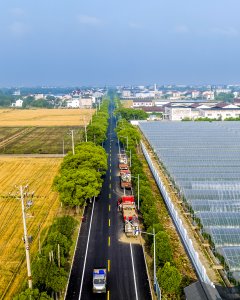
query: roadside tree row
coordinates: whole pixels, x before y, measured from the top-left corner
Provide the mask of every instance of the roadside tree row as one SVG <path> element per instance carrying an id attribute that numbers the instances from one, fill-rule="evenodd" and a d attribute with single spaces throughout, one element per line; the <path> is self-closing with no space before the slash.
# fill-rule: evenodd
<path id="1" fill-rule="evenodd" d="M 78 213 L 79 208 L 84 206 L 88 200 L 98 196 L 101 190 L 103 181 L 102 177 L 106 173 L 107 167 L 107 156 L 106 152 L 102 146 L 100 146 L 106 138 L 106 134 L 108 126 L 108 108 L 109 102 L 108 100 L 104 100 L 101 106 L 100 110 L 98 110 L 92 118 L 91 124 L 87 125 L 87 138 L 88 142 L 82 142 L 75 147 L 75 155 L 71 151 L 65 156 L 60 169 L 60 174 L 54 179 L 54 186 L 59 193 L 62 204 L 69 207 L 76 208 Z"/>
<path id="2" fill-rule="evenodd" d="M 14 300 L 25 300 L 29 299 L 36 300 L 36 299 L 43 300 L 53 299 L 59 296 L 66 286 L 70 266 L 68 262 L 70 248 L 73 243 L 72 236 L 78 222 L 73 217 L 67 216 L 63 216 L 65 217 L 56 218 L 50 227 L 46 238 L 39 252 L 32 262 L 32 269 L 33 289 L 26 289 L 18 295 L 14 297 Z"/>

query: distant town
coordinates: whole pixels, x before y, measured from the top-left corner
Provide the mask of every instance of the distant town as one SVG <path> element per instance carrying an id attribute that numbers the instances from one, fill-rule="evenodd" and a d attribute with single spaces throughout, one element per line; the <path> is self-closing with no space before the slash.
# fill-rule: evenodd
<path id="1" fill-rule="evenodd" d="M 240 85 L 201 85 L 197 86 L 179 85 L 160 85 L 155 84 L 148 86 L 141 85 L 137 86 L 119 86 L 115 87 L 118 95 L 121 100 L 126 100 L 125 107 L 144 110 L 149 116 L 148 120 L 157 120 L 162 119 L 174 121 L 203 119 L 218 120 L 236 119 L 240 118 Z M 52 108 L 93 108 L 97 106 L 103 96 L 107 94 L 108 87 L 103 87 L 94 88 L 90 87 L 73 88 L 42 87 L 38 88 L 7 88 L 0 90 L 0 106 L 19 108 L 41 107 Z"/>

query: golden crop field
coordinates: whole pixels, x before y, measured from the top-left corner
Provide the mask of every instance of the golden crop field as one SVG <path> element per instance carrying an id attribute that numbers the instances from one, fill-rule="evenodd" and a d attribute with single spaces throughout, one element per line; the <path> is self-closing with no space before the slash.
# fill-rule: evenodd
<path id="1" fill-rule="evenodd" d="M 28 109 L 24 110 L 20 109 L 0 109 L 0 122 L 1 126 L 53 126 L 79 126 L 90 123 L 91 115 L 96 111 L 93 109 Z"/>
<path id="2" fill-rule="evenodd" d="M 26 278 L 25 255 L 24 243 L 22 239 L 23 235 L 23 230 L 21 204 L 19 197 L 18 186 L 29 184 L 29 191 L 34 192 L 33 203 L 32 207 L 26 212 L 30 215 L 27 219 L 28 234 L 34 238 L 30 248 L 31 258 L 37 252 L 38 248 L 39 227 L 40 229 L 40 240 L 44 239 L 46 231 L 45 228 L 51 225 L 53 219 L 60 210 L 57 192 L 52 191 L 51 187 L 53 179 L 58 171 L 62 158 L 26 158 L 0 157 L 0 226 L 0 299 L 11 299 L 14 294 L 19 289 L 24 278 Z M 7 295 L 4 294 L 7 288 L 8 290 Z"/>

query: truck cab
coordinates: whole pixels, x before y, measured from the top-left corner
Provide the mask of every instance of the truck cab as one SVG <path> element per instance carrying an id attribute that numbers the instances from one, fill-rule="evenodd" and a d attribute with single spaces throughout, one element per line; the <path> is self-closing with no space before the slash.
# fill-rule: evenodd
<path id="1" fill-rule="evenodd" d="M 103 268 L 93 269 L 93 293 L 106 293 L 106 286 L 107 274 L 106 269 Z"/>

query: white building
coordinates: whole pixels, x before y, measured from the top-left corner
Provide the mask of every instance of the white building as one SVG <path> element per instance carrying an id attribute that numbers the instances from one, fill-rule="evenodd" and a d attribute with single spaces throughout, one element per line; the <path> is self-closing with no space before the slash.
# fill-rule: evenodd
<path id="1" fill-rule="evenodd" d="M 35 100 L 44 99 L 44 94 L 35 94 L 34 97 Z"/>
<path id="2" fill-rule="evenodd" d="M 155 96 L 155 92 L 153 91 L 149 91 L 147 92 L 139 92 L 135 93 L 135 97 L 138 98 L 154 98 Z"/>
<path id="3" fill-rule="evenodd" d="M 12 103 L 12 105 L 10 106 L 15 107 L 22 107 L 23 103 L 23 100 L 19 99 L 14 102 L 16 103 Z"/>
<path id="4" fill-rule="evenodd" d="M 153 102 L 152 100 L 144 99 L 134 99 L 133 102 L 133 108 L 142 107 L 146 107 L 153 106 Z"/>
<path id="5" fill-rule="evenodd" d="M 207 99 L 208 100 L 214 100 L 215 96 L 214 97 L 214 92 L 212 91 L 206 91 L 202 93 L 203 98 Z"/>
<path id="6" fill-rule="evenodd" d="M 217 95 L 221 93 L 225 93 L 226 94 L 231 93 L 231 89 L 216 89 L 215 91 Z"/>
<path id="7" fill-rule="evenodd" d="M 168 107 L 166 105 L 165 110 L 164 119 L 168 119 L 172 121 L 180 121 L 186 118 L 192 119 L 192 109 L 189 107 L 180 106 Z"/>
<path id="8" fill-rule="evenodd" d="M 199 117 L 214 119 L 219 119 L 223 120 L 227 118 L 239 118 L 240 116 L 240 109 L 237 105 L 231 104 L 222 103 L 210 108 L 203 108 L 199 109 Z"/>
<path id="9" fill-rule="evenodd" d="M 67 102 L 67 107 L 70 108 L 79 108 L 80 107 L 79 103 L 79 99 L 71 99 L 73 100 L 69 100 L 65 101 Z"/>
<path id="10" fill-rule="evenodd" d="M 164 118 L 173 121 L 180 121 L 186 118 L 193 120 L 197 118 L 202 118 L 217 119 L 224 120 L 227 118 L 239 118 L 240 116 L 240 107 L 236 105 L 232 104 L 223 103 L 219 103 L 213 106 L 211 105 L 201 104 L 195 104 L 187 106 L 182 105 L 178 105 L 166 106 L 165 109 Z"/>
<path id="11" fill-rule="evenodd" d="M 82 108 L 92 108 L 93 100 L 93 98 L 91 97 L 87 97 L 88 96 L 84 97 L 81 97 L 79 100 L 79 107 Z"/>
<path id="12" fill-rule="evenodd" d="M 200 91 L 192 91 L 191 93 L 191 97 L 194 99 L 199 97 L 200 95 Z"/>
<path id="13" fill-rule="evenodd" d="M 130 95 L 132 95 L 130 90 L 123 90 L 122 93 L 122 97 L 124 98 L 128 98 L 132 96 Z"/>

